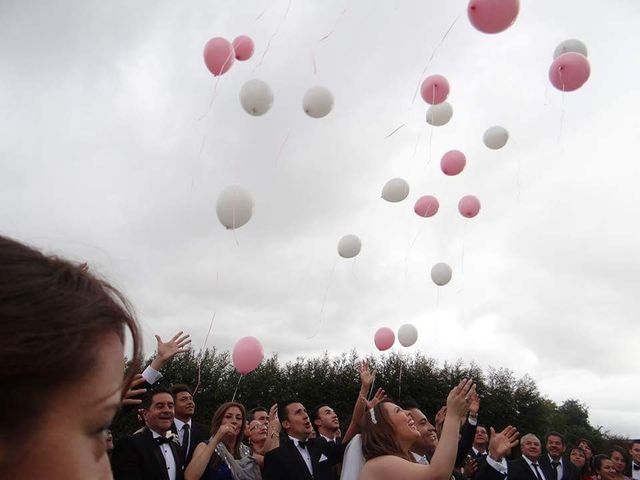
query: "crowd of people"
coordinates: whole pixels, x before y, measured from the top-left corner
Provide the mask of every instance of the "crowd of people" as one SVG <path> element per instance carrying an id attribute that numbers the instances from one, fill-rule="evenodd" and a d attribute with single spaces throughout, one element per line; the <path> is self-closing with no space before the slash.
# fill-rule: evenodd
<path id="1" fill-rule="evenodd" d="M 640 480 L 640 439 L 597 455 L 588 439 L 581 439 L 569 446 L 560 432 L 550 432 L 542 437 L 528 431 L 521 435 L 512 425 L 498 431 L 481 424 L 480 397 L 472 380 L 467 378 L 451 389 L 443 407 L 435 414 L 433 424 L 415 401 L 393 402 L 382 389 L 372 392 L 375 374 L 364 362 L 359 367 L 360 389 L 345 431 L 329 400 L 308 410 L 300 399 L 284 400 L 270 407 L 245 408 L 240 402 L 228 401 L 217 408 L 208 426 L 193 421 L 196 405 L 190 386 L 173 384 L 170 389 L 156 388 L 164 367 L 173 357 L 189 349 L 190 338 L 181 332 L 165 343 L 159 336 L 157 351 L 152 363 L 140 374 L 142 363 L 140 328 L 125 297 L 85 265 L 51 256 L 9 238 L 0 236 L 0 361 L 3 365 L 2 382 L 5 393 L 0 399 L 0 478 L 14 479 L 217 480 L 333 480 L 421 479 L 432 480 L 612 480 Z M 136 409 L 142 424 L 140 429 L 114 442 L 108 428 L 115 415 Z M 125 338 L 128 331 L 133 352 L 128 372 L 123 375 Z"/>

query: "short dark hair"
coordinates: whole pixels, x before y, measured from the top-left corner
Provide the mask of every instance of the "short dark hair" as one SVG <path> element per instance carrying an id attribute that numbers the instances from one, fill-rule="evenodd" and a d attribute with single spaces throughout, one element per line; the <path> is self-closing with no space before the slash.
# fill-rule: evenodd
<path id="1" fill-rule="evenodd" d="M 551 437 L 552 436 L 560 438 L 561 441 L 563 445 L 566 445 L 565 438 L 562 434 L 556 431 L 552 431 L 548 433 L 546 437 L 546 441 L 548 442 L 550 436 Z"/>
<path id="2" fill-rule="evenodd" d="M 278 404 L 278 416 L 281 422 L 288 420 L 288 406 L 295 403 L 303 403 L 298 399 L 289 399 L 285 401 Z"/>
<path id="3" fill-rule="evenodd" d="M 640 444 L 640 439 L 632 439 L 630 443 L 630 448 L 632 448 L 634 444 Z"/>
<path id="4" fill-rule="evenodd" d="M 411 399 L 410 399 L 403 401 L 398 404 L 403 410 L 420 409 L 418 404 L 415 400 Z"/>
<path id="5" fill-rule="evenodd" d="M 142 402 L 140 406 L 143 409 L 148 410 L 153 403 L 153 399 L 156 395 L 161 394 L 167 394 L 173 396 L 171 391 L 165 388 L 159 388 L 155 389 L 152 389 L 146 392 L 142 398 Z"/>
<path id="6" fill-rule="evenodd" d="M 248 419 L 253 420 L 254 420 L 254 414 L 258 412 L 262 412 L 263 411 L 268 413 L 268 410 L 264 407 L 260 406 L 256 406 L 250 410 L 249 411 L 247 415 Z"/>
<path id="7" fill-rule="evenodd" d="M 476 431 L 479 428 L 483 428 L 488 435 L 490 433 L 490 431 L 485 425 L 478 423 L 476 427 Z"/>
<path id="8" fill-rule="evenodd" d="M 185 384 L 173 384 L 171 388 L 171 393 L 174 398 L 175 399 L 178 393 L 186 392 L 193 396 L 193 392 L 189 386 Z"/>
<path id="9" fill-rule="evenodd" d="M 326 403 L 322 403 L 314 407 L 314 408 L 311 412 L 310 418 L 311 418 L 312 423 L 320 417 L 320 409 L 329 405 Z M 315 424 L 314 427 L 315 429 Z"/>
<path id="10" fill-rule="evenodd" d="M 601 469 L 603 461 L 606 460 L 610 460 L 610 459 L 607 455 L 603 454 L 598 454 L 593 457 L 593 461 L 594 469 L 596 473 Z"/>
<path id="11" fill-rule="evenodd" d="M 618 445 L 613 445 L 615 446 L 612 446 L 609 453 L 611 458 L 612 455 L 614 451 L 620 454 L 623 458 L 625 462 L 625 465 L 628 465 L 629 461 L 627 451 L 625 451 L 625 449 Z"/>

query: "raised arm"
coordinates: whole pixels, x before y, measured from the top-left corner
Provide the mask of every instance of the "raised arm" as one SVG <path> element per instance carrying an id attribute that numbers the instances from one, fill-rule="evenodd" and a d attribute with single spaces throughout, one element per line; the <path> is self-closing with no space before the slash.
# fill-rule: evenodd
<path id="1" fill-rule="evenodd" d="M 274 449 L 279 447 L 279 436 L 281 429 L 281 425 L 278 416 L 278 405 L 274 404 L 270 409 L 269 414 L 269 421 L 267 429 L 267 438 L 264 444 L 263 455 L 270 451 Z"/>
<path id="2" fill-rule="evenodd" d="M 220 425 L 220 427 L 210 439 L 208 443 L 199 443 L 194 452 L 192 458 L 187 467 L 184 473 L 185 480 L 200 480 L 215 451 L 216 446 L 220 443 L 225 435 L 233 435 L 235 432 L 235 427 L 230 424 Z"/>
<path id="3" fill-rule="evenodd" d="M 361 384 L 359 393 L 355 403 L 350 423 L 345 434 L 342 438 L 342 444 L 346 445 L 359 431 L 359 423 L 367 407 L 367 397 L 375 378 L 375 372 L 371 369 L 366 361 L 362 361 L 358 366 L 358 370 Z"/>

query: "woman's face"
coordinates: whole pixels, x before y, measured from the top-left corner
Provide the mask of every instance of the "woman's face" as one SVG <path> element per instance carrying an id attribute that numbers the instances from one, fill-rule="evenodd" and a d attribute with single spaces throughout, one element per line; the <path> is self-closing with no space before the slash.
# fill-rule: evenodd
<path id="1" fill-rule="evenodd" d="M 585 466 L 586 460 L 585 456 L 583 452 L 577 449 L 573 449 L 570 454 L 570 460 L 574 465 L 580 469 L 581 469 Z"/>
<path id="2" fill-rule="evenodd" d="M 229 424 L 235 427 L 235 429 L 233 433 L 233 437 L 237 437 L 241 430 L 244 420 L 240 408 L 234 406 L 230 406 L 225 412 L 221 421 L 221 425 Z"/>
<path id="3" fill-rule="evenodd" d="M 259 420 L 253 420 L 249 425 L 249 439 L 251 443 L 259 443 L 265 441 L 267 437 L 267 425 Z"/>
<path id="4" fill-rule="evenodd" d="M 96 363 L 83 379 L 54 391 L 42 391 L 41 397 L 43 414 L 37 428 L 25 440 L 22 447 L 14 447 L 15 461 L 8 467 L 10 471 L 15 466 L 15 478 L 46 478 L 50 480 L 62 480 L 111 479 L 112 475 L 107 454 L 107 430 L 120 404 L 122 388 L 124 363 L 124 349 L 119 337 L 114 333 L 105 333 L 98 344 L 86 346 L 95 350 Z M 3 444 L 0 448 L 0 465 L 2 465 L 3 450 L 12 448 Z"/>
<path id="5" fill-rule="evenodd" d="M 411 443 L 420 437 L 420 435 L 409 412 L 402 409 L 393 403 L 387 402 L 382 405 L 390 419 L 395 435 L 401 443 Z"/>
<path id="6" fill-rule="evenodd" d="M 597 472 L 599 477 L 603 480 L 615 480 L 617 477 L 617 473 L 614 466 L 612 461 L 608 459 L 603 460 L 599 470 Z"/>
<path id="7" fill-rule="evenodd" d="M 589 445 L 585 442 L 580 442 L 578 446 L 583 449 L 584 452 L 587 459 L 591 459 L 593 455 L 593 453 Z"/>
<path id="8" fill-rule="evenodd" d="M 611 460 L 615 469 L 618 473 L 624 473 L 624 472 L 626 468 L 626 462 L 624 457 L 621 453 L 617 451 L 613 451 L 611 454 Z"/>

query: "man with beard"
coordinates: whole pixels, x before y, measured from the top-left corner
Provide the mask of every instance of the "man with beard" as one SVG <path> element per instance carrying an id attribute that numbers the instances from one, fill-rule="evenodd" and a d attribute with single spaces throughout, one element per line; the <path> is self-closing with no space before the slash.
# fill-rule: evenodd
<path id="1" fill-rule="evenodd" d="M 563 455 L 566 449 L 564 438 L 559 432 L 550 432 L 547 436 L 546 445 L 547 455 L 543 455 L 539 458 L 539 462 L 542 469 L 547 480 L 579 480 L 580 476 L 579 470 L 570 461 L 563 459 Z"/>

